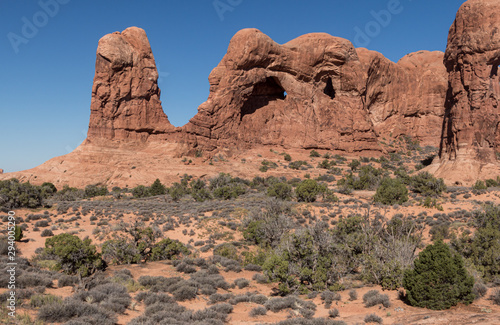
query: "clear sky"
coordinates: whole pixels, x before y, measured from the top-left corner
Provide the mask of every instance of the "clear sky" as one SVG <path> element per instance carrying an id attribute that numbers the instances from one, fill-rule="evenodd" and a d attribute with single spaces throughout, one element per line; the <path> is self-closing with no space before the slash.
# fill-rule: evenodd
<path id="1" fill-rule="evenodd" d="M 209 91 L 208 75 L 223 57 L 232 36 L 239 30 L 245 28 L 257 28 L 280 44 L 304 34 L 314 32 L 324 32 L 351 40 L 358 47 L 364 47 L 381 52 L 389 59 L 397 61 L 406 54 L 420 50 L 445 50 L 448 31 L 463 0 L 308 0 L 150 0 L 146 1 L 132 0 L 113 1 L 109 0 L 0 0 L 0 53 L 1 57 L 0 84 L 0 167 L 9 172 L 32 168 L 53 157 L 63 155 L 73 150 L 85 139 L 88 125 L 97 41 L 106 34 L 133 26 L 145 29 L 151 44 L 160 76 L 159 83 L 162 93 L 163 108 L 172 124 L 182 126 L 197 112 L 197 107 L 207 99 Z"/>

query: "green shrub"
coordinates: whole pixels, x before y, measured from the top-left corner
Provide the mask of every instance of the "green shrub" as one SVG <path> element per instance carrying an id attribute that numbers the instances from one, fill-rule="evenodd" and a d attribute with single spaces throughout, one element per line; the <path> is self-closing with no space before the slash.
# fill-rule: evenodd
<path id="1" fill-rule="evenodd" d="M 474 234 L 464 233 L 458 238 L 454 236 L 451 241 L 452 247 L 464 257 L 471 261 L 474 265 L 482 274 L 487 281 L 492 281 L 500 275 L 500 206 L 487 205 L 482 213 L 475 213 L 475 223 L 477 228 Z"/>
<path id="2" fill-rule="evenodd" d="M 284 160 L 288 162 L 291 162 L 292 160 L 292 158 L 287 152 L 284 156 Z"/>
<path id="3" fill-rule="evenodd" d="M 124 238 L 109 240 L 105 241 L 102 246 L 102 250 L 103 258 L 110 263 L 117 264 L 117 265 L 124 264 L 133 264 L 141 262 L 142 257 L 137 248 L 133 243 Z"/>
<path id="4" fill-rule="evenodd" d="M 486 190 L 488 188 L 482 180 L 477 180 L 475 184 L 473 185 L 472 189 L 477 190 Z"/>
<path id="5" fill-rule="evenodd" d="M 311 179 L 306 179 L 300 183 L 295 190 L 295 193 L 298 201 L 305 202 L 314 202 L 318 195 L 326 190 L 326 186 L 320 184 L 316 181 Z"/>
<path id="6" fill-rule="evenodd" d="M 313 158 L 317 157 L 321 157 L 321 156 L 316 150 L 312 150 L 310 153 L 310 157 L 314 157 Z"/>
<path id="7" fill-rule="evenodd" d="M 462 259 L 457 253 L 452 253 L 449 247 L 441 241 L 437 241 L 435 244 L 427 246 L 419 255 L 414 264 L 414 268 L 405 272 L 403 280 L 403 285 L 406 290 L 408 302 L 413 306 L 427 308 L 437 310 L 447 309 L 459 303 L 469 304 L 474 300 L 474 296 L 472 292 L 474 284 L 474 278 L 468 275 L 463 263 Z"/>
<path id="8" fill-rule="evenodd" d="M 392 179 L 386 176 L 381 182 L 378 188 L 374 197 L 374 202 L 379 202 L 386 205 L 401 204 L 408 201 L 408 191 L 405 185 L 398 179 Z"/>
<path id="9" fill-rule="evenodd" d="M 190 254 L 190 251 L 185 245 L 178 241 L 166 238 L 155 244 L 152 250 L 151 257 L 150 261 L 167 260 L 178 259 Z"/>
<path id="10" fill-rule="evenodd" d="M 89 186 L 86 186 L 84 192 L 85 198 L 91 198 L 99 196 L 104 196 L 108 194 L 108 190 L 106 186 L 91 185 L 87 185 Z"/>
<path id="11" fill-rule="evenodd" d="M 230 259 L 235 260 L 239 260 L 238 250 L 237 249 L 233 244 L 229 243 L 225 243 L 219 245 L 214 248 L 213 253 L 215 255 L 221 256 Z"/>
<path id="12" fill-rule="evenodd" d="M 4 207 L 8 209 L 23 208 L 21 207 L 30 208 L 37 208 L 43 205 L 43 200 L 53 194 L 53 189 L 49 187 L 37 186 L 32 185 L 28 182 L 23 184 L 16 179 L 9 179 L 11 180 L 0 181 L 0 207 Z"/>
<path id="13" fill-rule="evenodd" d="M 136 198 L 142 198 L 150 196 L 149 188 L 143 185 L 138 185 L 132 189 L 132 195 Z"/>
<path id="14" fill-rule="evenodd" d="M 54 256 L 57 261 L 57 266 L 61 268 L 66 274 L 79 274 L 82 276 L 88 276 L 99 270 L 104 270 L 106 267 L 106 263 L 102 260 L 100 252 L 98 253 L 95 246 L 91 244 L 91 239 L 86 239 L 82 240 L 78 237 L 74 235 L 65 233 L 46 239 L 44 253 L 47 256 Z"/>
<path id="15" fill-rule="evenodd" d="M 359 160 L 354 159 L 348 166 L 350 167 L 353 172 L 354 172 L 359 168 L 361 164 Z"/>
<path id="16" fill-rule="evenodd" d="M 439 196 L 444 191 L 446 191 L 446 187 L 444 183 L 443 179 L 436 179 L 434 176 L 427 172 L 422 172 L 417 175 L 412 177 L 410 187 L 411 190 L 416 193 L 419 193 L 425 196 Z"/>
<path id="17" fill-rule="evenodd" d="M 301 169 L 302 166 L 306 166 L 308 165 L 307 162 L 303 161 L 292 161 L 294 162 L 290 162 L 288 166 L 291 169 L 297 170 Z"/>
<path id="18" fill-rule="evenodd" d="M 268 196 L 275 197 L 282 200 L 290 200 L 292 196 L 292 186 L 288 184 L 283 182 L 273 184 L 271 187 L 268 188 L 267 193 Z"/>

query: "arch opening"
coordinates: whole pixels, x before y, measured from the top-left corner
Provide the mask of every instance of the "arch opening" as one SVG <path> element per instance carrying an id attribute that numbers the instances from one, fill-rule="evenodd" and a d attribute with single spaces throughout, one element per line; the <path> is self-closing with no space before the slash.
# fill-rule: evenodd
<path id="1" fill-rule="evenodd" d="M 241 110 L 241 120 L 245 116 L 255 113 L 257 110 L 266 106 L 271 102 L 279 100 L 283 100 L 287 97 L 287 93 L 281 85 L 279 81 L 276 77 L 268 77 L 263 81 L 255 84 L 252 92 L 244 104 Z"/>
<path id="2" fill-rule="evenodd" d="M 326 81 L 326 85 L 324 89 L 324 94 L 325 94 L 331 98 L 331 99 L 335 99 L 336 95 L 336 92 L 333 86 L 333 83 L 331 78 L 328 78 Z"/>

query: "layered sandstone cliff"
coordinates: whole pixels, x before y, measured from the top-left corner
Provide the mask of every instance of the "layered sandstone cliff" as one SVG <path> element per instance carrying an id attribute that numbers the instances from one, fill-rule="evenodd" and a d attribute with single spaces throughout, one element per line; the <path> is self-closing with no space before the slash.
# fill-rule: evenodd
<path id="1" fill-rule="evenodd" d="M 438 175 L 459 184 L 469 184 L 480 178 L 493 178 L 500 173 L 495 152 L 500 145 L 500 132 L 499 128 L 500 118 L 500 81 L 499 76 L 500 54 L 500 0 L 469 0 L 460 7 L 455 20 L 449 31 L 448 44 L 444 60 L 449 76 L 449 88 L 446 103 L 446 113 L 443 130 L 440 157 L 430 169 Z"/>

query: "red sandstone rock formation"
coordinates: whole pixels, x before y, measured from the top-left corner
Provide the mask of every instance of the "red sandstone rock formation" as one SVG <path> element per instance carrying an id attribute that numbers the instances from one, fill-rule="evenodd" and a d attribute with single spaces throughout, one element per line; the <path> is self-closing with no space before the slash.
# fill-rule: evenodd
<path id="1" fill-rule="evenodd" d="M 438 175 L 459 184 L 470 184 L 478 178 L 491 178 L 499 174 L 495 151 L 500 145 L 500 132 L 499 128 L 500 118 L 499 104 L 500 100 L 499 67 L 500 63 L 500 0 L 469 0 L 461 6 L 457 14 L 456 19 L 450 29 L 447 48 L 444 61 L 449 73 L 449 89 L 446 104 L 446 113 L 440 157 L 431 168 Z"/>
<path id="2" fill-rule="evenodd" d="M 238 32 L 231 41 L 226 55 L 209 76 L 210 92 L 208 100 L 199 107 L 199 112 L 182 128 L 174 128 L 161 108 L 155 63 L 147 37 L 142 29 L 133 27 L 124 31 L 106 35 L 99 42 L 96 59 L 96 70 L 92 94 L 91 115 L 87 140 L 71 154 L 55 158 L 36 168 L 10 176 L 34 182 L 53 181 L 59 184 L 81 185 L 100 182 L 112 185 L 144 182 L 159 175 L 175 171 L 169 159 L 181 150 L 247 149 L 265 145 L 292 148 L 321 148 L 350 152 L 382 152 L 378 137 L 410 135 L 426 144 L 437 145 L 441 129 L 446 80 L 441 53 L 420 52 L 406 56 L 395 64 L 378 53 L 362 49 L 356 50 L 349 41 L 324 34 L 307 34 L 280 46 L 258 30 L 248 29 Z"/>
<path id="3" fill-rule="evenodd" d="M 152 134 L 163 134 L 174 129 L 161 107 L 160 92 L 157 83 L 158 75 L 154 59 L 148 39 L 144 30 L 136 27 L 131 27 L 120 33 L 116 32 L 105 36 L 100 40 L 97 48 L 94 83 L 92 90 L 91 113 L 87 140 L 148 140 Z"/>
<path id="4" fill-rule="evenodd" d="M 183 129 L 189 133 L 197 135 L 197 143 L 202 146 L 230 146 L 281 145 L 286 147 L 331 149 L 349 152 L 380 150 L 377 139 L 379 135 L 396 137 L 404 134 L 417 138 L 425 144 L 438 146 L 444 108 L 446 89 L 446 72 L 442 62 L 443 54 L 439 52 L 422 52 L 408 55 L 396 64 L 390 61 L 378 53 L 362 49 L 355 50 L 349 41 L 324 34 L 310 34 L 302 36 L 280 46 L 258 30 L 248 29 L 238 32 L 232 39 L 226 56 L 210 75 L 211 92 L 208 101 L 201 105 L 198 113 Z"/>
<path id="5" fill-rule="evenodd" d="M 174 129 L 161 108 L 155 63 L 145 32 L 141 29 L 133 27 L 122 32 L 105 35 L 98 44 L 88 140 L 136 140 L 185 142 L 190 147 L 206 150 L 224 147 L 247 148 L 262 145 L 279 145 L 291 148 L 318 148 L 340 150 L 348 152 L 381 151 L 376 137 L 409 135 L 420 140 L 425 144 L 438 145 L 445 96 L 446 74 L 440 53 L 420 52 L 406 57 L 396 64 L 377 53 L 362 49 L 355 50 L 349 41 L 324 34 L 307 34 L 280 46 L 258 30 L 250 29 L 239 31 L 231 41 L 226 55 L 209 77 L 211 87 L 209 99 L 199 107 L 199 113 L 184 127 Z"/>
<path id="6" fill-rule="evenodd" d="M 358 55 L 367 72 L 365 104 L 375 131 L 378 137 L 396 138 L 402 135 L 406 135 L 419 140 L 422 145 L 439 146 L 443 118 L 447 84 L 447 72 L 442 62 L 444 54 L 440 52 L 434 52 L 422 51 L 406 55 L 397 63 L 392 62 L 379 53 L 358 48 Z"/>
<path id="7" fill-rule="evenodd" d="M 246 147 L 258 145 L 281 145 L 286 147 L 335 149 L 351 152 L 371 150 L 381 151 L 366 110 L 363 105 L 362 96 L 364 86 L 361 68 L 356 51 L 349 41 L 324 34 L 310 34 L 302 36 L 283 45 L 278 44 L 256 29 L 246 29 L 237 33 L 231 41 L 226 55 L 210 75 L 210 95 L 207 102 L 201 105 L 198 113 L 184 129 L 189 133 L 197 135 L 200 146 L 231 146 Z"/>

